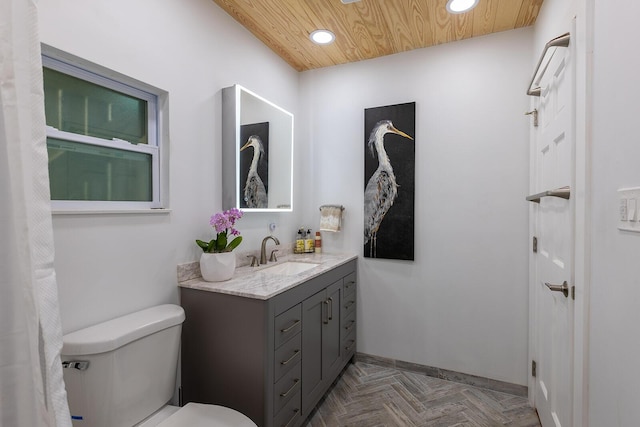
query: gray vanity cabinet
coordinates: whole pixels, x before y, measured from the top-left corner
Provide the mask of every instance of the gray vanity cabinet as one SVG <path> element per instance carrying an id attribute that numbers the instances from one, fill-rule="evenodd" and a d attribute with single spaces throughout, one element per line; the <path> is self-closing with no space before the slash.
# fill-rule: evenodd
<path id="1" fill-rule="evenodd" d="M 293 427 L 301 425 L 355 353 L 355 297 L 356 261 L 352 260 L 266 300 L 182 287 L 180 289 L 181 302 L 186 314 L 182 332 L 181 396 L 182 404 L 190 402 L 212 403 L 233 408 L 245 414 L 260 427 Z M 347 307 L 346 300 L 352 301 Z"/>

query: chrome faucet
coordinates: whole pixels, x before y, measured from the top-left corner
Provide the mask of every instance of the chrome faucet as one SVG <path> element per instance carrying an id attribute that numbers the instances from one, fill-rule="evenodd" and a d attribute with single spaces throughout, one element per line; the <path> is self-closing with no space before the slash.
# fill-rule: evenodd
<path id="1" fill-rule="evenodd" d="M 280 242 L 276 237 L 269 235 L 263 239 L 261 246 L 260 263 L 260 265 L 263 265 L 267 263 L 266 248 L 266 244 L 269 239 L 273 240 L 277 246 L 278 244 L 279 246 Z"/>

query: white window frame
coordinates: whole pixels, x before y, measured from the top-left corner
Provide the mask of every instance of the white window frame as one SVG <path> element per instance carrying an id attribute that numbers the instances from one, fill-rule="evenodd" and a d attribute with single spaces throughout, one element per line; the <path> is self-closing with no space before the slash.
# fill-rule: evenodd
<path id="1" fill-rule="evenodd" d="M 163 208 L 161 186 L 161 146 L 159 126 L 161 122 L 158 107 L 160 93 L 153 93 L 112 78 L 101 75 L 99 70 L 90 69 L 66 62 L 43 53 L 42 58 L 42 66 L 146 101 L 147 105 L 147 131 L 148 139 L 147 144 L 135 144 L 115 137 L 111 140 L 64 131 L 47 125 L 46 136 L 52 138 L 85 144 L 147 154 L 151 155 L 152 183 L 152 201 L 117 201 L 51 200 L 53 213 L 112 212 L 146 211 Z M 123 80 L 131 80 L 123 76 Z"/>

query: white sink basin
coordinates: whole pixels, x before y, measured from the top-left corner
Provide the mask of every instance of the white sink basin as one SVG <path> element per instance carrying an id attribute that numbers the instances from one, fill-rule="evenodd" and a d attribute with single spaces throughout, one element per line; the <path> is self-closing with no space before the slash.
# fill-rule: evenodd
<path id="1" fill-rule="evenodd" d="M 294 275 L 299 274 L 310 269 L 317 267 L 319 264 L 315 263 L 296 261 L 287 261 L 282 263 L 271 266 L 261 270 L 261 272 L 270 274 L 285 275 Z"/>

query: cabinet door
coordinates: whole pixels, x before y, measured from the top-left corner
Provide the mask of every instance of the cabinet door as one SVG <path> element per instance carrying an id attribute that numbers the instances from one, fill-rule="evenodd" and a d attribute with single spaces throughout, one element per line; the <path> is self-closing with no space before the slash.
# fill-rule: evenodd
<path id="1" fill-rule="evenodd" d="M 303 301 L 302 306 L 302 400 L 303 413 L 313 406 L 324 390 L 322 386 L 322 332 L 324 323 L 327 319 L 327 303 L 326 290 L 323 290 Z"/>
<path id="2" fill-rule="evenodd" d="M 341 364 L 340 328 L 341 322 L 340 314 L 342 287 L 343 283 L 341 279 L 327 288 L 327 311 L 328 315 L 326 323 L 323 323 L 322 350 L 323 378 L 331 378 L 340 370 Z"/>
<path id="3" fill-rule="evenodd" d="M 315 405 L 335 376 L 341 366 L 340 326 L 341 324 L 340 313 L 342 286 L 342 279 L 302 302 L 302 399 L 303 413 Z"/>

